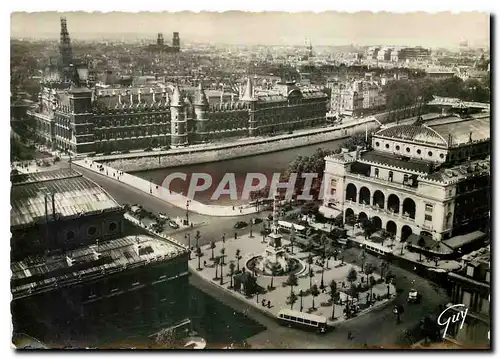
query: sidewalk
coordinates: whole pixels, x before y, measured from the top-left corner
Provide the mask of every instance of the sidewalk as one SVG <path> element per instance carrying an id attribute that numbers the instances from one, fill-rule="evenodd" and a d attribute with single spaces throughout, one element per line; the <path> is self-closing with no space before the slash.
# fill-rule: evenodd
<path id="1" fill-rule="evenodd" d="M 208 216 L 227 217 L 243 216 L 249 214 L 258 213 L 254 206 L 242 206 L 238 207 L 232 206 L 227 206 L 207 205 L 179 194 L 171 191 L 161 186 L 143 179 L 94 161 L 89 158 L 86 159 L 73 161 L 73 164 L 87 169 L 130 186 L 179 208 L 185 209 L 195 213 Z"/>
<path id="2" fill-rule="evenodd" d="M 211 258 L 213 253 L 209 245 L 202 246 L 202 257 L 198 258 L 193 251 L 189 264 L 190 270 L 195 274 L 227 291 L 241 300 L 275 318 L 281 309 L 291 308 L 291 304 L 287 302 L 291 288 L 284 284 L 288 279 L 288 275 L 274 277 L 262 275 L 258 275 L 256 284 L 265 289 L 273 283 L 273 289 L 257 296 L 247 297 L 243 294 L 230 288 L 229 265 L 232 261 L 236 265 L 235 270 L 245 268 L 248 260 L 264 252 L 266 244 L 262 242 L 262 236 L 258 235 L 253 237 L 247 235 L 242 237 L 227 239 L 224 244 L 218 241 L 213 252 L 215 257 L 220 256 L 222 247 L 224 246 L 225 265 L 223 267 L 223 285 L 220 284 L 220 265 L 217 269 L 217 279 L 215 279 L 216 269 Z M 294 257 L 302 261 L 305 267 L 297 276 L 298 284 L 292 288 L 297 297 L 301 289 L 307 294 L 302 298 L 303 311 L 326 317 L 330 324 L 342 322 L 346 320 L 343 315 L 346 300 L 353 300 L 345 292 L 351 287 L 345 278 L 348 272 L 352 267 L 358 272 L 357 279 L 353 284 L 357 286 L 361 281 L 361 276 L 366 283 L 366 275 L 360 273 L 360 267 L 331 259 L 328 264 L 328 268 L 323 273 L 323 281 L 326 288 L 314 299 L 315 309 L 312 309 L 313 296 L 309 293 L 310 281 L 307 268 L 308 264 L 304 262 L 309 253 L 300 251 L 294 247 Z M 335 320 L 331 321 L 332 307 L 329 291 L 329 284 L 332 280 L 336 282 L 342 304 L 335 304 Z M 386 296 L 388 290 L 393 299 L 397 289 L 391 284 L 381 283 L 373 286 L 372 292 L 376 295 Z M 312 263 L 311 267 L 314 274 L 311 282 L 320 288 L 322 267 Z M 366 305 L 369 290 L 359 294 L 358 304 L 362 307 Z M 366 309 L 358 313 L 359 316 L 374 308 L 389 302 L 384 298 Z M 300 296 L 293 306 L 293 310 L 300 310 Z M 270 308 L 262 306 L 262 299 L 272 302 Z M 236 252 L 239 248 L 241 260 L 236 259 Z M 379 275 L 372 273 L 374 279 L 380 279 Z M 288 240 L 283 240 L 284 247 L 289 244 Z M 197 268 L 199 259 L 201 270 Z"/>
<path id="3" fill-rule="evenodd" d="M 365 240 L 365 238 L 362 230 L 358 228 L 352 229 L 352 227 L 346 228 L 349 238 L 353 241 L 361 245 L 368 243 L 372 246 L 378 248 L 383 251 L 392 253 L 395 257 L 399 257 L 404 259 L 426 267 L 428 270 L 435 271 L 453 271 L 461 268 L 461 264 L 454 260 L 437 260 L 437 266 L 435 261 L 430 259 L 426 259 L 424 254 L 422 257 L 422 261 L 420 261 L 420 254 L 415 252 L 411 252 L 404 248 L 405 243 L 398 241 L 391 242 L 390 240 L 383 241 L 383 244 L 371 241 L 372 240 Z M 403 252 L 401 252 L 403 246 Z"/>

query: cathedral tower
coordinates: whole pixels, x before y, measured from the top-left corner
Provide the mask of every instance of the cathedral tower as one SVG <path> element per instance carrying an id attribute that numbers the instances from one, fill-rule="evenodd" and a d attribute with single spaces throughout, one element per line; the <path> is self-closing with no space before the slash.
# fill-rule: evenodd
<path id="1" fill-rule="evenodd" d="M 60 22 L 61 22 L 60 43 L 59 47 L 60 57 L 60 64 L 62 68 L 65 77 L 69 78 L 73 75 L 70 66 L 73 62 L 73 58 L 72 51 L 71 42 L 67 27 L 67 22 L 65 17 L 61 17 Z"/>

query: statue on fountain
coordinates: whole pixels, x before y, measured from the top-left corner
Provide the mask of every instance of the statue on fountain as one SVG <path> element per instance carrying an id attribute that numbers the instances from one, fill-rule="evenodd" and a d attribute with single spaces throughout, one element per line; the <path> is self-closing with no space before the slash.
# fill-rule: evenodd
<path id="1" fill-rule="evenodd" d="M 266 239 L 267 245 L 262 259 L 259 264 L 259 269 L 263 272 L 269 272 L 273 271 L 278 275 L 286 273 L 290 270 L 289 265 L 289 255 L 282 246 L 282 237 L 279 231 L 278 220 L 280 199 L 278 194 L 276 193 L 274 197 L 273 214 L 273 222 L 271 228 L 271 232 Z"/>

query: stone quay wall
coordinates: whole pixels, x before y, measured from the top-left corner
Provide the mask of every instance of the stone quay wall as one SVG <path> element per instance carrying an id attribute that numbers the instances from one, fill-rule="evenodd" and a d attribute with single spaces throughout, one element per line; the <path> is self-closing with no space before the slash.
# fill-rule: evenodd
<path id="1" fill-rule="evenodd" d="M 262 139 L 247 139 L 227 144 L 216 144 L 200 147 L 191 147 L 159 152 L 151 152 L 123 155 L 94 157 L 93 160 L 118 170 L 130 173 L 140 171 L 206 163 L 226 160 L 268 153 L 341 139 L 348 138 L 357 133 L 373 132 L 380 128 L 380 124 L 374 117 L 370 117 L 327 128 L 317 129 L 301 133 L 271 137 Z"/>

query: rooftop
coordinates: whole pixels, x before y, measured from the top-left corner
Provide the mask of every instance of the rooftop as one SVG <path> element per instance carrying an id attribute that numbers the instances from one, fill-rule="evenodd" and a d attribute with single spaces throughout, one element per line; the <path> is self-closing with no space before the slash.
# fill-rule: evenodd
<path id="1" fill-rule="evenodd" d="M 40 256 L 30 256 L 18 262 L 11 263 L 12 278 L 11 276 L 12 290 L 14 297 L 56 285 L 61 286 L 65 283 L 83 280 L 87 277 L 108 274 L 138 265 L 143 265 L 155 261 L 161 261 L 175 257 L 185 251 L 181 247 L 169 242 L 145 235 L 129 236 L 100 243 L 97 255 L 97 245 L 88 246 L 69 251 L 63 255 L 59 254 Z"/>
<path id="2" fill-rule="evenodd" d="M 396 125 L 385 128 L 380 130 L 376 132 L 374 136 L 379 136 L 409 141 L 411 141 L 440 146 L 448 146 L 447 142 L 444 137 L 434 130 L 429 127 L 425 125 L 407 124 L 401 125 Z"/>
<path id="3" fill-rule="evenodd" d="M 360 162 L 366 162 L 384 165 L 416 172 L 425 173 L 430 173 L 433 169 L 433 163 L 427 161 L 417 160 L 418 159 L 405 160 L 391 154 L 374 151 L 367 151 L 360 154 Z"/>
<path id="4" fill-rule="evenodd" d="M 451 168 L 444 168 L 437 171 L 423 178 L 425 180 L 434 181 L 442 183 L 451 183 L 459 181 L 475 175 L 490 174 L 490 160 L 488 159 L 482 160 L 472 161 L 468 163 L 455 166 Z"/>
<path id="5" fill-rule="evenodd" d="M 29 224 L 37 221 L 44 217 L 45 213 L 45 194 L 54 193 L 55 213 L 63 218 L 90 212 L 107 210 L 120 208 L 119 204 L 106 192 L 94 182 L 84 177 L 74 170 L 64 169 L 65 170 L 50 171 L 39 173 L 25 175 L 24 180 L 20 183 L 13 184 L 11 191 L 11 227 Z M 52 207 L 49 200 L 49 212 L 52 213 Z"/>
<path id="6" fill-rule="evenodd" d="M 469 119 L 456 119 L 456 121 L 450 121 L 441 124 L 437 121 L 433 121 L 436 125 L 426 124 L 431 128 L 438 133 L 438 134 L 446 139 L 451 139 L 449 145 L 452 146 L 464 144 L 474 141 L 481 141 L 490 139 L 490 114 L 484 115 L 483 116 Z"/>

